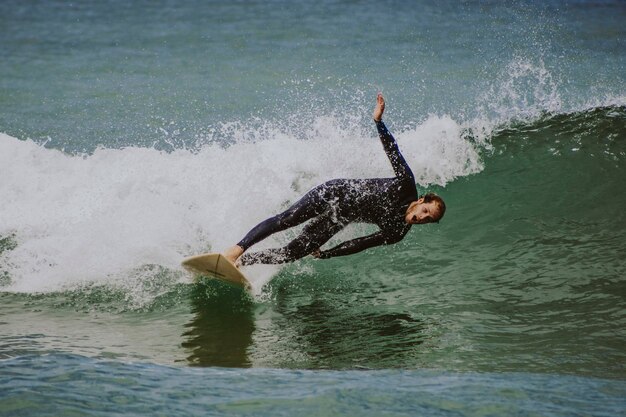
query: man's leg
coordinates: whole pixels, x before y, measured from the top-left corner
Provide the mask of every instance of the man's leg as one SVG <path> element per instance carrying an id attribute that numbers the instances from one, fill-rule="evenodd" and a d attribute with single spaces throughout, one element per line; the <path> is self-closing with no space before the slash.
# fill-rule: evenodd
<path id="1" fill-rule="evenodd" d="M 278 249 L 271 249 L 243 255 L 240 259 L 241 265 L 262 264 L 277 264 L 290 262 L 301 258 L 312 253 L 329 240 L 334 235 L 343 229 L 344 225 L 333 220 L 329 212 L 315 219 L 305 226 L 301 234 L 286 246 Z"/>
<path id="2" fill-rule="evenodd" d="M 256 226 L 236 245 L 228 249 L 223 253 L 225 257 L 234 263 L 239 256 L 251 246 L 271 235 L 302 223 L 324 212 L 329 206 L 329 196 L 331 196 L 337 181 L 332 181 L 320 185 L 314 188 L 307 193 L 298 201 L 285 211 L 260 223 Z"/>

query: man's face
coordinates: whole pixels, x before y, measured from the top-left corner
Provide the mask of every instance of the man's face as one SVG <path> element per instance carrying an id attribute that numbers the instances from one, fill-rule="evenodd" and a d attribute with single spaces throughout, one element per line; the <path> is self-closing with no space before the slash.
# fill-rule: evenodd
<path id="1" fill-rule="evenodd" d="M 433 201 L 425 203 L 423 198 L 420 198 L 407 214 L 405 219 L 406 223 L 413 224 L 425 224 L 437 221 L 440 217 L 440 211 L 437 202 Z"/>

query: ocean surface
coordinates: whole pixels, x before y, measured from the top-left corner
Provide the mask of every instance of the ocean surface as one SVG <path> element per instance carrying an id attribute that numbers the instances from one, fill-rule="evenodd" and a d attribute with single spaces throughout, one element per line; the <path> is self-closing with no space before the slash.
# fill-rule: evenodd
<path id="1" fill-rule="evenodd" d="M 626 416 L 626 3 L 622 1 L 217 1 L 4 1 L 0 2 L 0 416 L 156 415 L 381 416 Z M 258 222 L 289 206 L 311 187 L 330 179 L 392 176 L 370 116 L 379 90 L 388 100 L 384 118 L 416 176 L 419 192 L 435 191 L 445 199 L 448 211 L 440 224 L 415 226 L 401 243 L 329 260 L 304 259 L 289 265 L 244 268 L 254 287 L 250 295 L 210 280 L 195 282 L 179 265 L 184 256 L 230 247 Z M 373 232 L 373 225 L 356 224 L 343 231 L 330 244 Z M 259 247 L 282 246 L 298 233 L 296 229 L 268 238 Z"/>

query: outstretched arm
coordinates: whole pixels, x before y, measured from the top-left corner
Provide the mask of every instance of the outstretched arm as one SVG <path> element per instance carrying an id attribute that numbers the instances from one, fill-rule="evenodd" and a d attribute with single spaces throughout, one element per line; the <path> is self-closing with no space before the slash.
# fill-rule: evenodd
<path id="1" fill-rule="evenodd" d="M 402 155 L 395 140 L 382 121 L 382 117 L 385 107 L 384 98 L 380 92 L 377 97 L 377 103 L 373 113 L 373 118 L 376 124 L 377 130 L 384 149 L 393 167 L 395 175 L 400 178 L 413 177 L 413 173 Z"/>
<path id="2" fill-rule="evenodd" d="M 396 237 L 391 237 L 380 230 L 379 232 L 366 236 L 344 242 L 328 250 L 315 252 L 313 256 L 323 259 L 339 256 L 343 256 L 357 253 L 366 249 L 377 246 L 395 243 L 402 239 L 402 236 L 398 238 Z"/>

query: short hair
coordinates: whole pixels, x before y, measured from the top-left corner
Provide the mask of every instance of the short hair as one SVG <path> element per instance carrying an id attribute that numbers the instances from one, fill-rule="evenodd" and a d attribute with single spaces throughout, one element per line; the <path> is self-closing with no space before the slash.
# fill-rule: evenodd
<path id="1" fill-rule="evenodd" d="M 438 219 L 435 220 L 436 224 L 437 223 L 442 219 L 444 215 L 446 210 L 446 206 L 445 203 L 441 197 L 436 194 L 432 193 L 428 193 L 422 196 L 424 199 L 424 203 L 427 203 L 434 202 L 437 204 L 439 211 L 440 215 Z"/>

